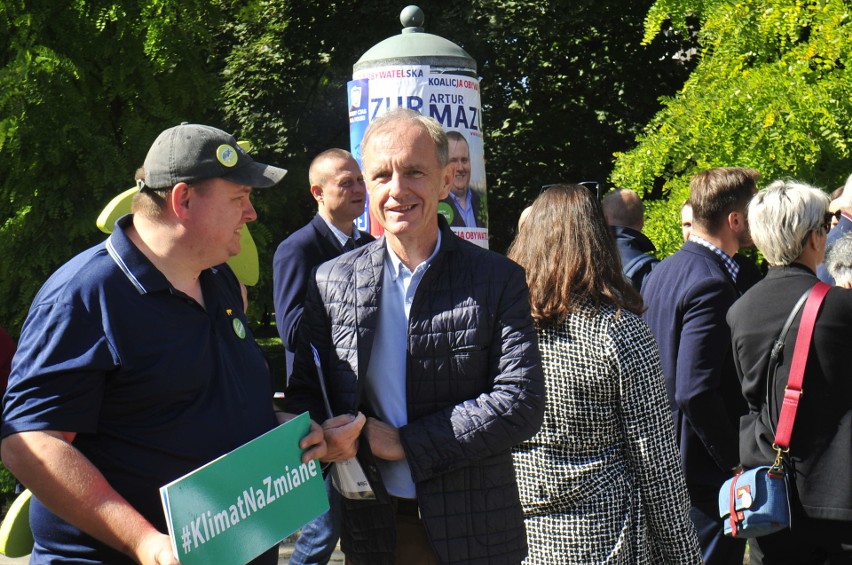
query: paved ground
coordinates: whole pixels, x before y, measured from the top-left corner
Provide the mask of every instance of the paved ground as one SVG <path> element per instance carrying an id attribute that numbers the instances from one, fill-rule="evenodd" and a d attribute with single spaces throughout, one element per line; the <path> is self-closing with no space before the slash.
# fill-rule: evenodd
<path id="1" fill-rule="evenodd" d="M 293 550 L 293 543 L 285 540 L 285 543 L 281 544 L 279 555 L 279 565 L 285 565 L 289 563 L 289 558 Z M 10 558 L 0 555 L 0 565 L 25 565 L 29 563 L 29 557 L 15 558 L 16 559 Z M 338 547 L 329 563 L 331 565 L 343 565 L 344 561 L 343 553 L 340 551 Z"/>

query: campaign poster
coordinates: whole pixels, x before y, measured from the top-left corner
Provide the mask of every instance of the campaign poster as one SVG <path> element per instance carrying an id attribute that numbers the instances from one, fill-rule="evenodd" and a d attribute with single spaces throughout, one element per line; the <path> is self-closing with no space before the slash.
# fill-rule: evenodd
<path id="1" fill-rule="evenodd" d="M 439 203 L 438 209 L 457 236 L 488 248 L 488 212 L 479 80 L 467 75 L 468 70 L 424 65 L 392 65 L 357 71 L 348 85 L 351 151 L 361 165 L 361 141 L 368 124 L 378 116 L 391 109 L 402 106 L 431 117 L 441 123 L 449 138 L 450 162 L 454 169 L 448 197 Z M 370 212 L 366 211 L 358 222 L 359 228 L 368 230 L 374 235 L 380 235 L 382 229 L 368 217 Z"/>

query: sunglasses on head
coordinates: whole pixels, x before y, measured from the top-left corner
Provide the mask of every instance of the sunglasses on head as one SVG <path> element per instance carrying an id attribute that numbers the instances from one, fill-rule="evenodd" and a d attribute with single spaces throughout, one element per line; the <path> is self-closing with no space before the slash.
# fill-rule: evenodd
<path id="1" fill-rule="evenodd" d="M 601 195 L 601 186 L 600 182 L 596 181 L 581 181 L 576 183 L 573 183 L 584 187 L 588 190 L 599 200 Z M 541 193 L 554 186 L 563 185 L 572 183 L 550 183 L 552 184 L 543 185 L 540 190 L 540 194 Z"/>

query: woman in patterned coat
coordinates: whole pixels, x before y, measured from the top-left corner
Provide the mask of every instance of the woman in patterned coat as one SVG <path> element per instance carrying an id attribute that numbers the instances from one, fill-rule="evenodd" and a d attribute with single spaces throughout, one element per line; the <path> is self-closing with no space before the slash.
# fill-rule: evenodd
<path id="1" fill-rule="evenodd" d="M 623 277 L 619 257 L 597 198 L 581 185 L 557 185 L 543 192 L 533 204 L 508 255 L 526 269 L 533 317 L 539 331 L 540 346 L 547 387 L 547 404 L 544 423 L 537 435 L 513 449 L 529 544 L 528 564 L 696 564 L 701 562 L 696 534 L 688 515 L 689 504 L 666 397 L 656 342 L 640 315 L 643 300 Z"/>

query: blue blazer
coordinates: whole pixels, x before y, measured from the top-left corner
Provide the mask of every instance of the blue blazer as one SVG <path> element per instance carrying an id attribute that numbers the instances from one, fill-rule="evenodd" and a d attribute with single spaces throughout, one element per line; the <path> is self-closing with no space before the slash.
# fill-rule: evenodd
<path id="1" fill-rule="evenodd" d="M 622 265 L 622 269 L 625 275 L 637 291 L 641 292 L 643 284 L 652 270 L 661 261 L 650 255 L 657 250 L 653 243 L 641 232 L 625 226 L 610 226 L 613 234 Z"/>
<path id="2" fill-rule="evenodd" d="M 317 213 L 309 223 L 293 233 L 278 245 L 273 260 L 273 282 L 274 304 L 277 328 L 286 351 L 287 377 L 292 373 L 294 352 L 297 344 L 299 327 L 309 280 L 314 269 L 319 265 L 342 254 L 343 248 L 322 217 Z M 359 230 L 359 246 L 375 240 L 371 235 Z"/>
<path id="3" fill-rule="evenodd" d="M 686 242 L 680 250 L 657 265 L 645 282 L 642 294 L 648 308 L 644 316 L 658 341 L 662 366 L 682 460 L 688 485 L 720 486 L 739 462 L 738 445 L 739 417 L 747 411 L 733 362 L 730 330 L 726 322 L 726 314 L 739 295 L 720 258 L 712 251 L 694 242 Z"/>

